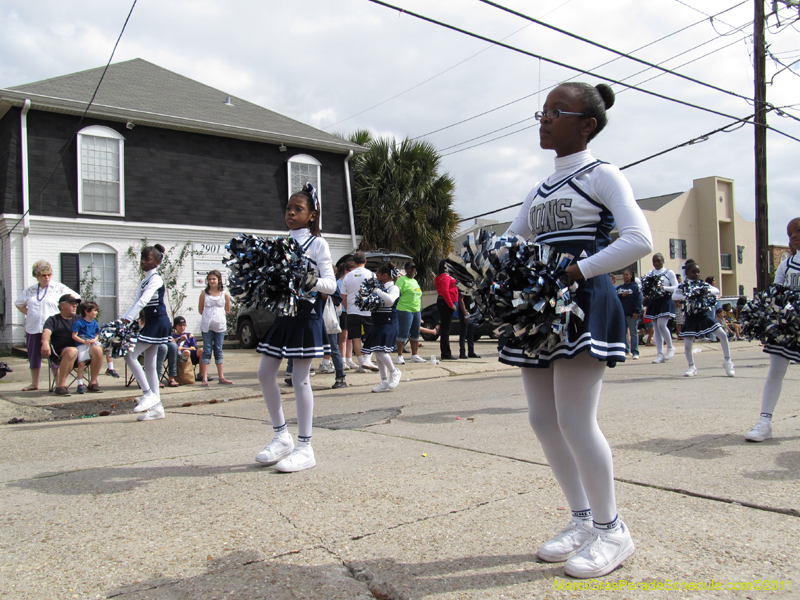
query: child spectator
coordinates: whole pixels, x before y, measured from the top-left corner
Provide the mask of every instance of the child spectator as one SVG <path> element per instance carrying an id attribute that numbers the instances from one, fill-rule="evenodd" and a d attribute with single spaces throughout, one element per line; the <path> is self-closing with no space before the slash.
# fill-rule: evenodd
<path id="1" fill-rule="evenodd" d="M 97 344 L 99 340 L 100 327 L 95 319 L 100 307 L 94 302 L 83 302 L 78 306 L 78 311 L 80 318 L 75 320 L 72 326 L 72 337 L 78 350 L 77 363 L 78 361 L 77 390 L 77 394 L 84 394 L 86 390 L 83 377 L 85 363 L 91 361 L 89 351 L 90 347 Z M 92 382 L 96 384 L 96 377 L 93 376 Z"/>

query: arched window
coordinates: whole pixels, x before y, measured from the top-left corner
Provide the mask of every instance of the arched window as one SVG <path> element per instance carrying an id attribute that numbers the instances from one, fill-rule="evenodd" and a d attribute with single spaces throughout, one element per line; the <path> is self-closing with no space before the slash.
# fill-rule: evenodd
<path id="1" fill-rule="evenodd" d="M 312 156 L 304 154 L 297 154 L 288 159 L 288 176 L 289 186 L 287 198 L 293 193 L 299 190 L 304 186 L 306 182 L 311 182 L 317 192 L 320 199 L 322 195 L 320 187 L 321 173 L 321 163 Z"/>
<path id="2" fill-rule="evenodd" d="M 78 213 L 120 216 L 124 216 L 124 137 L 111 128 L 96 125 L 83 128 L 78 134 Z"/>
<path id="3" fill-rule="evenodd" d="M 83 299 L 96 301 L 99 306 L 101 313 L 98 321 L 105 322 L 115 320 L 117 316 L 117 253 L 112 247 L 101 243 L 92 243 L 81 249 L 79 256 L 80 292 Z"/>

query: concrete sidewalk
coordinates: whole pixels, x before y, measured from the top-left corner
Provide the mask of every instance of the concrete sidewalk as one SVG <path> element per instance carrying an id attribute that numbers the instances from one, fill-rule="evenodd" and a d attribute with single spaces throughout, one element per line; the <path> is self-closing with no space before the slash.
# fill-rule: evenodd
<path id="1" fill-rule="evenodd" d="M 166 420 L 136 423 L 133 414 L 2 426 L 0 438 L 0 593 L 10 598 L 224 599 L 355 598 L 449 600 L 556 598 L 782 598 L 800 579 L 800 471 L 799 366 L 790 366 L 775 419 L 775 440 L 749 445 L 743 436 L 756 419 L 768 358 L 756 344 L 733 343 L 736 378 L 724 377 L 718 344 L 697 344 L 698 377 L 684 379 L 685 361 L 681 353 L 664 365 L 652 365 L 653 351 L 606 372 L 598 419 L 614 453 L 619 512 L 631 529 L 638 550 L 619 570 L 594 583 L 565 578 L 562 564 L 538 563 L 535 549 L 570 518 L 566 504 L 527 421 L 526 403 L 518 372 L 498 364 L 490 343 L 480 343 L 481 360 L 405 366 L 403 381 L 393 393 L 371 394 L 377 374 L 348 374 L 353 388 L 328 390 L 333 376 L 315 375 L 314 443 L 318 467 L 300 473 L 282 474 L 256 464 L 252 459 L 272 435 L 254 374 L 259 359 L 251 351 L 226 354 L 227 373 L 244 395 L 236 401 L 211 403 L 200 396 L 223 389 L 178 391 L 196 395 L 192 405 L 184 408 L 170 392 Z M 294 404 L 288 394 L 283 408 L 294 434 Z M 712 592 L 689 589 L 699 583 L 723 586 Z M 25 402 L 13 406 L 52 411 Z"/>

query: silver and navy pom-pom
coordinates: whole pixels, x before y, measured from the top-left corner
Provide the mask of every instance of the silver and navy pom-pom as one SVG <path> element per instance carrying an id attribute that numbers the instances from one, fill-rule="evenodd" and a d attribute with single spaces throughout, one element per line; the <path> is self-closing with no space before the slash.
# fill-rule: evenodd
<path id="1" fill-rule="evenodd" d="M 800 346 L 800 290 L 775 283 L 765 290 L 758 293 L 739 311 L 739 322 L 742 327 L 742 334 L 750 340 L 757 339 L 766 344 L 774 344 L 786 347 Z"/>
<path id="2" fill-rule="evenodd" d="M 548 245 L 536 244 L 517 237 L 499 238 L 489 231 L 481 230 L 476 239 L 473 235 L 468 236 L 461 255 L 452 255 L 446 264 L 448 273 L 455 278 L 460 288 L 471 293 L 481 314 L 492 323 L 498 336 L 503 336 L 530 356 L 535 356 L 568 339 L 570 330 L 577 330 L 577 321 L 584 318 L 583 311 L 572 298 L 579 285 L 569 280 L 565 271 L 575 258 L 570 254 L 558 253 Z"/>
<path id="3" fill-rule="evenodd" d="M 316 294 L 310 291 L 317 282 L 316 272 L 298 242 L 290 237 L 264 238 L 250 235 L 240 234 L 225 245 L 229 255 L 223 261 L 230 271 L 229 284 L 229 293 L 247 306 L 254 306 L 265 309 L 283 316 L 293 316 L 297 314 L 298 302 L 305 301 L 314 302 Z"/>
<path id="4" fill-rule="evenodd" d="M 717 303 L 717 297 L 711 293 L 709 284 L 705 282 L 697 280 L 688 280 L 681 285 L 684 298 L 684 305 L 686 314 L 690 315 L 705 314 L 711 309 L 715 308 Z"/>
<path id="5" fill-rule="evenodd" d="M 138 336 L 140 329 L 140 324 L 136 321 L 130 323 L 120 320 L 115 321 L 103 324 L 100 327 L 99 341 L 104 350 L 110 349 L 111 358 L 121 358 L 134 348 L 138 340 Z"/>
<path id="6" fill-rule="evenodd" d="M 358 308 L 363 311 L 367 311 L 371 312 L 383 306 L 383 300 L 374 291 L 378 289 L 382 289 L 382 283 L 376 278 L 371 278 L 365 280 L 362 284 L 355 298 L 355 303 Z"/>
<path id="7" fill-rule="evenodd" d="M 642 279 L 642 293 L 645 298 L 650 298 L 651 300 L 660 299 L 669 296 L 669 292 L 664 289 L 663 280 L 661 275 L 651 274 L 649 275 L 645 275 Z"/>

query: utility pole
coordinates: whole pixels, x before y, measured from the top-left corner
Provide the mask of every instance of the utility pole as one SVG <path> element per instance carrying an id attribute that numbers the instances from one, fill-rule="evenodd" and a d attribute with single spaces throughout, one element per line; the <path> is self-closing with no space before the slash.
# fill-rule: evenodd
<path id="1" fill-rule="evenodd" d="M 755 182 L 755 196 L 757 288 L 764 291 L 769 282 L 770 262 L 768 252 L 768 212 L 767 189 L 767 159 L 766 136 L 767 132 L 766 75 L 765 19 L 764 0 L 754 0 L 755 7 L 754 18 L 754 84 Z"/>

